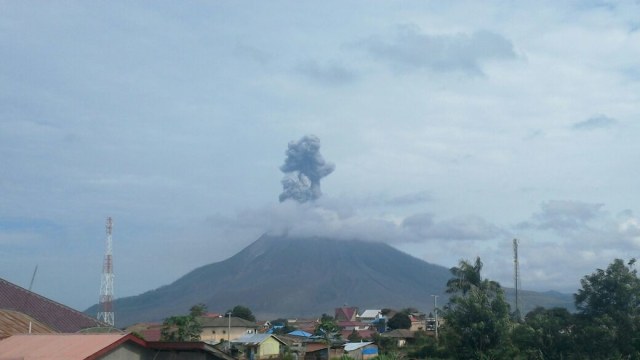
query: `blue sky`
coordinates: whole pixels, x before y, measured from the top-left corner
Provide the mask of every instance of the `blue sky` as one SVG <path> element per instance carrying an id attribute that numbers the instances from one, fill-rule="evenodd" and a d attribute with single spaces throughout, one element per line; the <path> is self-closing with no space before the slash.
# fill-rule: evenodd
<path id="1" fill-rule="evenodd" d="M 482 257 L 486 275 L 508 286 L 512 284 L 512 238 L 519 238 L 523 288 L 575 292 L 580 278 L 617 258 L 640 257 L 640 222 L 637 187 L 640 126 L 640 4 L 636 1 L 558 1 L 250 2 L 88 2 L 0 1 L 0 200 L 0 276 L 27 288 L 35 265 L 39 265 L 34 291 L 81 310 L 98 301 L 106 216 L 114 217 L 115 297 L 134 295 L 171 282 L 195 267 L 227 258 L 267 231 L 384 241 L 423 260 L 450 267 L 463 258 Z M 336 168 L 322 180 L 323 197 L 312 203 L 278 202 L 287 144 L 310 133 L 320 138 L 322 156 Z"/>

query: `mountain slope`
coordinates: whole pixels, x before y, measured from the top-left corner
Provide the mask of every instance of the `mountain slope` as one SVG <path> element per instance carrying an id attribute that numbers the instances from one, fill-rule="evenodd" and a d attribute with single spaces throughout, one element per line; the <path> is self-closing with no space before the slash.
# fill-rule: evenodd
<path id="1" fill-rule="evenodd" d="M 427 311 L 432 308 L 432 295 L 441 295 L 442 305 L 446 300 L 445 285 L 450 276 L 448 268 L 430 264 L 406 254 L 386 244 L 358 241 L 343 241 L 320 238 L 271 237 L 265 235 L 235 255 L 223 261 L 197 268 L 171 284 L 136 296 L 115 300 L 116 322 L 119 327 L 143 321 L 157 321 L 174 314 L 185 314 L 193 304 L 205 303 L 211 311 L 224 311 L 238 304 L 249 307 L 258 318 L 269 319 L 286 316 L 317 316 L 323 313 L 333 313 L 334 308 L 347 304 L 363 308 L 401 308 L 410 306 Z M 86 311 L 94 314 L 97 310 L 97 305 Z"/>

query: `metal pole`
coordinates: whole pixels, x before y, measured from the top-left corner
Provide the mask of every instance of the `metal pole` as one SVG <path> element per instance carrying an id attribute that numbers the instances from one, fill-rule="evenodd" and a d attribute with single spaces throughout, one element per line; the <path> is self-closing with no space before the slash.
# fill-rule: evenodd
<path id="1" fill-rule="evenodd" d="M 231 349 L 230 351 L 231 346 L 230 341 L 230 337 L 231 319 L 231 312 L 227 313 L 228 317 L 229 315 L 228 326 L 228 333 L 227 331 L 228 338 L 227 349 L 230 354 Z"/>
<path id="2" fill-rule="evenodd" d="M 437 301 L 438 295 L 431 295 L 434 299 L 434 304 L 435 322 L 435 336 L 437 342 L 438 340 L 438 318 Z"/>

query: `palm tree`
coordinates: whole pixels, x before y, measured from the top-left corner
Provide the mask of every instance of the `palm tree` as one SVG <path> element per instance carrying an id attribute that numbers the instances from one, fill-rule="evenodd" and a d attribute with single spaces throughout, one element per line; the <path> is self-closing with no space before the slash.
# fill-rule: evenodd
<path id="1" fill-rule="evenodd" d="M 447 281 L 447 293 L 455 293 L 462 292 L 463 297 L 472 289 L 477 288 L 485 290 L 495 290 L 501 287 L 496 281 L 482 280 L 481 271 L 483 266 L 480 257 L 476 257 L 475 262 L 472 264 L 465 260 L 460 260 L 459 265 L 450 269 L 450 271 L 454 277 Z"/>

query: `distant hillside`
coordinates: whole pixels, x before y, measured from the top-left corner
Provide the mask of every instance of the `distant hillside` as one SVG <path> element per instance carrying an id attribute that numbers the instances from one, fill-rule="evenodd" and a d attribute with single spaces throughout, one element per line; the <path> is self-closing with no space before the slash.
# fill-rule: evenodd
<path id="1" fill-rule="evenodd" d="M 322 238 L 311 238 L 271 237 L 265 235 L 229 259 L 198 268 L 169 285 L 135 296 L 116 300 L 114 306 L 116 310 L 116 325 L 120 327 L 143 321 L 159 321 L 170 315 L 186 313 L 191 306 L 198 303 L 204 303 L 213 311 L 223 311 L 239 304 L 249 307 L 258 318 L 269 319 L 285 316 L 317 316 L 323 313 L 333 313 L 334 308 L 346 304 L 366 308 L 400 308 L 412 306 L 429 312 L 432 302 L 431 294 L 440 296 L 441 305 L 446 302 L 445 285 L 450 276 L 447 268 L 425 262 L 402 252 L 386 244 L 360 241 L 344 241 Z M 563 303 L 566 299 L 538 294 L 546 305 Z M 97 304 L 86 311 L 93 314 L 97 312 Z"/>

